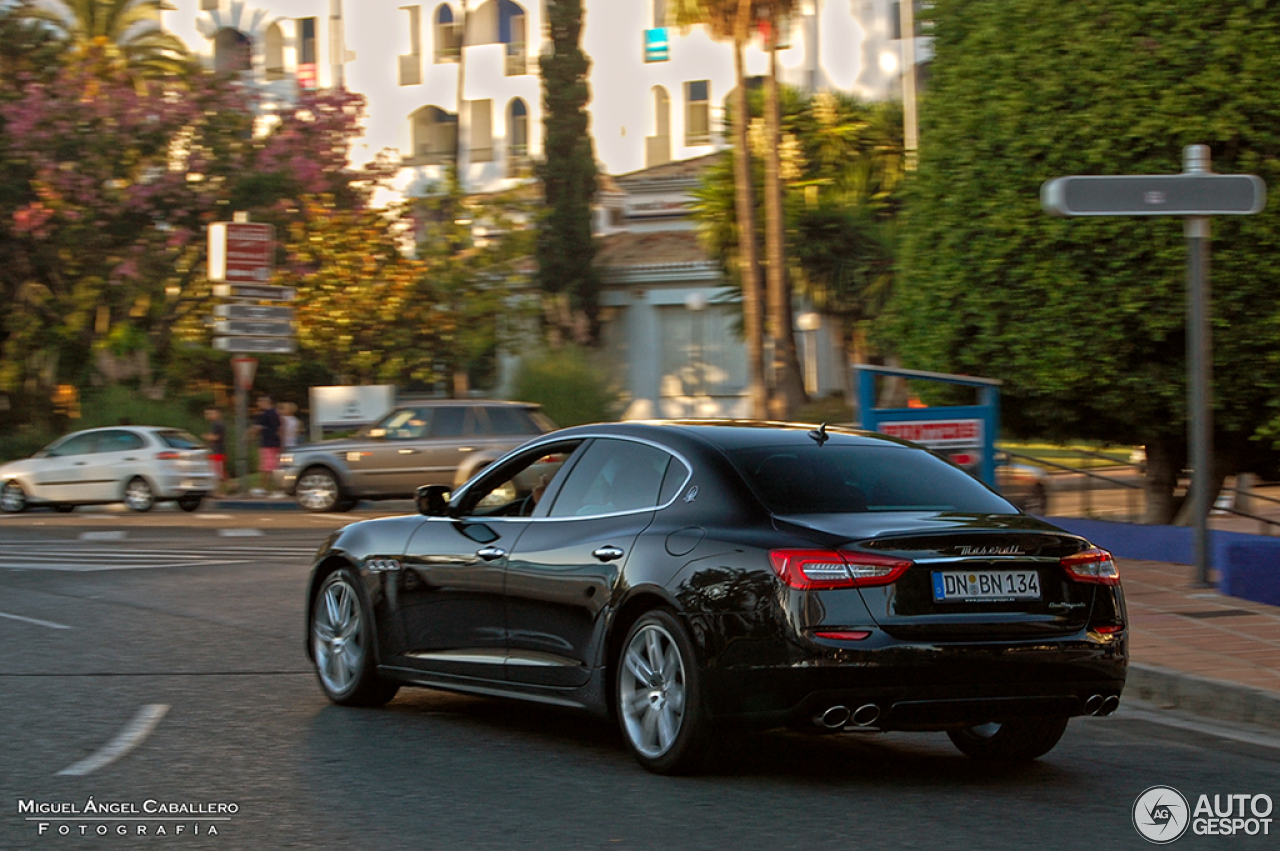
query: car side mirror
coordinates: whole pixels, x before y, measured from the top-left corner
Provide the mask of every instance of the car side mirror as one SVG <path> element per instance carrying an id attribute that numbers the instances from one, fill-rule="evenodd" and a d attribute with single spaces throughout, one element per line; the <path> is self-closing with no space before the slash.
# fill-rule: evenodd
<path id="1" fill-rule="evenodd" d="M 452 488 L 442 485 L 425 485 L 418 488 L 416 492 L 416 502 L 418 510 L 422 515 L 430 517 L 439 516 L 448 516 L 449 510 L 448 503 Z"/>

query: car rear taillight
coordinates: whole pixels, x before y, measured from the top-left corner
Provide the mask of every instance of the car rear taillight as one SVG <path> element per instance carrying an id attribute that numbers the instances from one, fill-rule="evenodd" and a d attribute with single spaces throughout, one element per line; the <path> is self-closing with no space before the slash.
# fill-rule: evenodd
<path id="1" fill-rule="evenodd" d="M 1061 563 L 1070 577 L 1078 581 L 1112 585 L 1119 584 L 1119 574 L 1112 555 L 1108 552 L 1099 548 L 1093 547 L 1062 559 Z"/>
<path id="2" fill-rule="evenodd" d="M 157 453 L 155 457 L 158 460 L 166 461 L 179 460 L 183 457 L 181 452 L 172 450 L 165 450 Z"/>
<path id="3" fill-rule="evenodd" d="M 771 551 L 770 556 L 774 572 L 790 587 L 802 590 L 813 590 L 873 586 L 890 584 L 898 579 L 913 563 L 909 560 L 869 554 L 828 550 L 802 550 L 785 549 Z"/>
<path id="4" fill-rule="evenodd" d="M 871 635 L 871 631 L 867 630 L 841 630 L 839 631 L 816 631 L 812 634 L 816 637 L 829 640 L 850 641 L 863 641 Z"/>
<path id="5" fill-rule="evenodd" d="M 1125 627 L 1124 623 L 1119 624 L 1099 625 L 1092 627 L 1092 630 L 1102 635 L 1114 635 L 1124 631 Z"/>

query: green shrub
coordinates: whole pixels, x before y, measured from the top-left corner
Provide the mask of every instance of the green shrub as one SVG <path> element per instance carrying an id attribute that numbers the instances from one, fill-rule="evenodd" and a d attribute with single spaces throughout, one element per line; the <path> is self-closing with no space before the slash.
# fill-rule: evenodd
<path id="1" fill-rule="evenodd" d="M 547 351 L 524 360 L 516 376 L 513 388 L 513 397 L 518 400 L 542 404 L 545 414 L 562 427 L 616 419 L 619 400 L 618 393 L 611 388 L 605 372 L 591 364 L 583 351 L 575 348 L 566 348 L 556 351 Z"/>

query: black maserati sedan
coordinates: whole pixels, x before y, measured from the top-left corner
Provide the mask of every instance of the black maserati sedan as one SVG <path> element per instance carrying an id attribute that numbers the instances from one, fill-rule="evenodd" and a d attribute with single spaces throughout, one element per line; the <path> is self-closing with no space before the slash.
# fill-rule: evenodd
<path id="1" fill-rule="evenodd" d="M 419 490 L 419 515 L 366 520 L 338 529 L 319 550 L 307 592 L 307 647 L 324 693 L 339 705 L 381 705 L 405 685 L 537 701 L 616 717 L 627 745 L 645 769 L 682 774 L 702 767 L 713 742 L 732 727 L 792 725 L 815 733 L 866 731 L 945 731 L 961 752 L 982 760 L 1031 760 L 1054 748 L 1072 716 L 1111 714 L 1118 705 L 1127 666 L 1126 613 L 1116 565 L 1107 551 L 1022 512 L 971 476 L 922 447 L 880 435 L 823 426 L 705 420 L 580 426 L 543 435 L 512 451 L 454 491 L 436 484 Z"/>

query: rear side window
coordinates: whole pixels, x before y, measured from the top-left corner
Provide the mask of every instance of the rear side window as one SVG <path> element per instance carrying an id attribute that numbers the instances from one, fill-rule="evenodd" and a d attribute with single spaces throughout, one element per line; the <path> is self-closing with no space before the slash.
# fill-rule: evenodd
<path id="1" fill-rule="evenodd" d="M 205 448 L 205 443 L 187 432 L 175 428 L 157 432 L 157 437 L 166 445 L 175 449 L 198 449 Z M 138 446 L 143 445 L 139 442 Z"/>
<path id="2" fill-rule="evenodd" d="M 507 407 L 496 406 L 483 408 L 488 417 L 490 432 L 495 436 L 534 435 L 542 432 L 525 410 L 517 407 Z"/>
<path id="3" fill-rule="evenodd" d="M 549 514 L 554 517 L 595 516 L 656 507 L 661 487 L 669 465 L 677 462 L 666 452 L 649 445 L 626 440 L 598 439 L 588 447 L 580 460 L 574 465 Z"/>
<path id="4" fill-rule="evenodd" d="M 1017 509 L 964 472 L 924 450 L 890 445 L 862 446 L 819 445 L 759 447 L 728 452 L 732 462 L 768 510 L 778 514 L 805 514 L 910 511 L 975 513 L 1017 513 Z"/>
<path id="5" fill-rule="evenodd" d="M 146 441 L 138 434 L 126 431 L 110 431 L 100 433 L 95 452 L 106 452 L 127 451 L 141 449 L 146 446 Z M 164 433 L 159 433 L 162 438 Z"/>
<path id="6" fill-rule="evenodd" d="M 476 419 L 474 409 L 470 407 L 454 406 L 445 406 L 432 409 L 433 414 L 430 434 L 431 438 L 442 438 L 461 437 L 474 435 L 476 430 Z"/>

